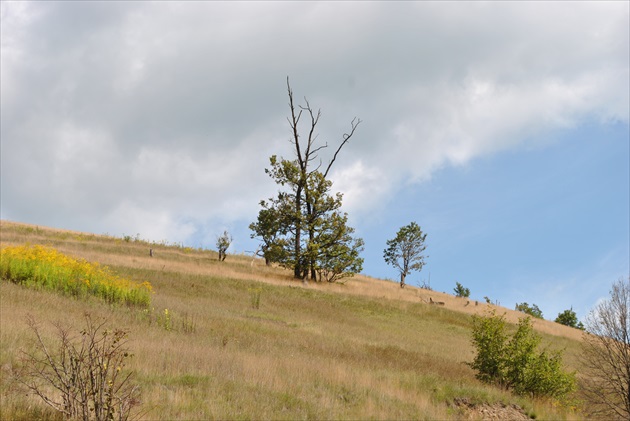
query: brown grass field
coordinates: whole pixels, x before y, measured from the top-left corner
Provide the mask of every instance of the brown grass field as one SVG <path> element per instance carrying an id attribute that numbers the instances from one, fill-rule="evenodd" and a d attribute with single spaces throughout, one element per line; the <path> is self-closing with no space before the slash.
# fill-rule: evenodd
<path id="1" fill-rule="evenodd" d="M 2 280 L 0 295 L 0 315 L 1 419 L 59 419 L 57 415 L 18 387 L 10 374 L 20 363 L 21 351 L 31 347 L 34 339 L 25 322 L 28 314 L 43 323 L 44 333 L 53 339 L 52 321 L 81 329 L 84 311 L 107 319 L 110 326 L 128 329 L 133 356 L 129 365 L 142 391 L 142 404 L 137 418 L 149 420 L 259 419 L 464 419 L 481 416 L 453 405 L 456 398 L 465 398 L 472 402 L 521 406 L 530 417 L 541 419 L 582 419 L 577 406 L 521 397 L 477 381 L 471 368 L 465 364 L 474 358 L 470 341 L 471 315 L 495 308 L 511 322 L 516 322 L 522 313 L 411 286 L 402 289 L 395 283 L 357 275 L 344 284 L 300 283 L 282 268 L 267 267 L 257 258 L 229 255 L 225 262 L 218 262 L 216 252 L 40 227 L 0 220 L 0 245 L 47 244 L 66 254 L 107 265 L 122 276 L 151 283 L 155 291 L 149 311 L 108 304 L 94 299 L 80 300 L 48 292 L 33 290 Z M 563 350 L 566 368 L 577 371 L 581 332 L 546 320 L 534 321 L 546 347 Z M 167 329 L 161 316 L 166 308 L 171 316 L 171 329 Z M 429 298 L 446 303 L 443 307 L 429 304 Z M 259 308 L 252 304 L 259 297 Z"/>

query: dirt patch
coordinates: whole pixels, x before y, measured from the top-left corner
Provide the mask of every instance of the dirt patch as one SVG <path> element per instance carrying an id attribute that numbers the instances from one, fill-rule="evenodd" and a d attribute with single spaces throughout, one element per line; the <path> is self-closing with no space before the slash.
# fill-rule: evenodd
<path id="1" fill-rule="evenodd" d="M 490 404 L 486 403 L 474 403 L 466 398 L 455 398 L 453 404 L 461 410 L 462 410 L 464 417 L 463 419 L 480 420 L 529 420 L 531 419 L 521 407 L 515 404 L 508 405 L 501 403 Z"/>

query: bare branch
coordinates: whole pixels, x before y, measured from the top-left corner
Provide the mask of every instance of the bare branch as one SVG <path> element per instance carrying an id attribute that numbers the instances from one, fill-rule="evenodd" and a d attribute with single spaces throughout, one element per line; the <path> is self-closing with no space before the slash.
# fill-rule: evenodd
<path id="1" fill-rule="evenodd" d="M 592 414 L 600 414 L 611 418 L 618 417 L 626 420 L 630 415 L 630 279 L 621 279 L 613 285 L 610 299 L 599 304 L 589 315 L 586 320 L 586 328 L 581 359 L 584 369 L 583 389 Z"/>
<path id="2" fill-rule="evenodd" d="M 318 110 L 317 115 L 315 115 L 306 97 L 304 99 L 307 106 L 300 106 L 301 109 L 308 112 L 311 119 L 311 126 L 308 137 L 307 141 L 307 145 L 303 160 L 306 165 L 300 169 L 306 174 L 307 168 L 308 162 L 309 162 L 316 158 L 316 152 L 323 147 L 318 148 L 313 151 L 311 149 L 317 137 L 315 130 L 321 115 L 321 110 Z"/>
<path id="3" fill-rule="evenodd" d="M 112 331 L 104 329 L 105 321 L 96 323 L 89 315 L 85 313 L 86 327 L 78 337 L 71 337 L 69 328 L 64 327 L 59 323 L 53 324 L 57 328 L 58 346 L 54 354 L 45 343 L 38 326 L 32 317 L 27 317 L 27 323 L 35 335 L 35 351 L 29 353 L 24 352 L 23 368 L 16 379 L 24 385 L 35 395 L 40 397 L 44 403 L 64 414 L 65 418 L 78 419 L 114 419 L 125 420 L 129 419 L 131 409 L 139 404 L 139 389 L 130 383 L 131 373 L 121 373 L 126 358 L 130 356 L 125 347 L 127 342 L 125 331 L 118 329 Z"/>
<path id="4" fill-rule="evenodd" d="M 302 155 L 300 149 L 298 126 L 299 120 L 302 113 L 301 109 L 297 116 L 296 116 L 294 104 L 293 99 L 293 93 L 291 89 L 289 81 L 289 77 L 287 75 L 287 86 L 289 98 L 289 103 L 291 114 L 291 120 L 289 121 L 293 134 L 293 142 L 296 149 L 297 158 L 301 168 L 305 165 L 302 159 Z"/>
<path id="5" fill-rule="evenodd" d="M 351 130 L 349 134 L 344 134 L 342 143 L 340 144 L 332 158 L 324 173 L 324 178 L 326 178 L 332 166 L 336 159 L 338 154 L 343 147 L 350 139 L 354 134 L 358 126 L 361 122 L 361 120 L 355 117 L 351 122 Z"/>

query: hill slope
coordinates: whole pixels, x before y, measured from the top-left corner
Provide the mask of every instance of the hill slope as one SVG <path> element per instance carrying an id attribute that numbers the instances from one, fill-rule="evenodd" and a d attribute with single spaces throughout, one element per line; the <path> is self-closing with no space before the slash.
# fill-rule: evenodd
<path id="1" fill-rule="evenodd" d="M 30 314 L 40 321 L 60 321 L 80 328 L 84 311 L 107 318 L 111 326 L 128 328 L 133 358 L 130 364 L 143 391 L 141 419 L 368 419 L 458 419 L 469 416 L 485 417 L 480 403 L 490 404 L 492 409 L 516 404 L 527 413 L 546 418 L 575 418 L 576 414 L 541 401 L 531 401 L 477 382 L 466 363 L 474 358 L 470 340 L 471 313 L 479 313 L 490 307 L 436 292 L 408 287 L 402 291 L 395 283 L 359 276 L 342 285 L 295 282 L 290 273 L 244 256 L 229 256 L 225 262 L 218 262 L 214 252 L 32 226 L 0 221 L 1 245 L 47 244 L 66 254 L 107 265 L 121 275 L 140 281 L 149 281 L 155 289 L 151 309 L 145 310 L 108 305 L 95 299 L 78 300 L 46 292 L 32 291 L 5 281 L 1 283 L 0 328 L 3 409 L 2 418 L 31 418 L 40 411 L 36 400 L 17 393 L 8 372 L 19 363 L 19 349 L 28 349 L 32 341 L 24 319 Z M 543 335 L 545 343 L 553 348 L 566 348 L 565 363 L 575 368 L 580 332 L 549 322 L 537 320 L 536 327 Z M 514 322 L 520 314 L 509 310 L 500 309 Z M 429 299 L 446 302 L 444 306 L 428 305 Z M 53 337 L 49 324 L 45 332 Z"/>

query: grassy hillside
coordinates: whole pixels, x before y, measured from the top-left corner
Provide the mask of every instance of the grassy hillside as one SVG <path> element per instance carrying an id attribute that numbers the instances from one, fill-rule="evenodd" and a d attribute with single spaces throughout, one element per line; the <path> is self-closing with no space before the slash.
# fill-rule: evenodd
<path id="1" fill-rule="evenodd" d="M 269 267 L 250 257 L 229 255 L 225 262 L 218 262 L 214 252 L 97 235 L 64 231 L 1 221 L 1 245 L 46 244 L 66 254 L 110 266 L 119 275 L 139 282 L 150 281 L 155 292 L 149 310 L 105 303 L 95 298 L 76 299 L 49 292 L 30 290 L 3 280 L 1 284 L 0 321 L 1 419 L 55 418 L 38 400 L 19 392 L 9 373 L 19 363 L 20 349 L 29 349 L 34 339 L 25 322 L 28 314 L 41 322 L 61 321 L 81 329 L 84 312 L 108 318 L 110 326 L 128 329 L 133 358 L 129 364 L 142 388 L 142 419 L 458 419 L 482 415 L 455 402 L 519 405 L 528 415 L 545 419 L 572 419 L 581 417 L 565 407 L 519 397 L 477 381 L 466 363 L 474 358 L 470 340 L 471 316 L 492 306 L 408 286 L 403 291 L 395 283 L 358 276 L 344 284 L 303 284 L 293 279 L 288 271 Z M 574 370 L 579 349 L 580 332 L 550 322 L 537 321 L 535 326 L 550 348 L 566 348 L 565 363 Z M 519 314 L 503 308 L 509 321 L 516 321 Z M 52 338 L 54 328 L 48 323 L 43 323 L 44 333 Z M 444 306 L 429 305 L 429 299 L 446 302 Z"/>

